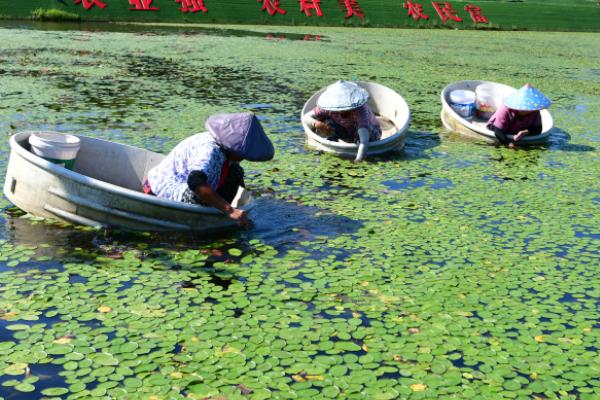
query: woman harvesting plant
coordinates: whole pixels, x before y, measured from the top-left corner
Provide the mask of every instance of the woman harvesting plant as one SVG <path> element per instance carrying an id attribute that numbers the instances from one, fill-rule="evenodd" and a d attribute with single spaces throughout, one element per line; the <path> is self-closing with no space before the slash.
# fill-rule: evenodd
<path id="1" fill-rule="evenodd" d="M 273 158 L 274 150 L 272 143 L 265 133 L 254 113 L 247 113 L 213 115 L 207 119 L 206 126 L 207 132 L 196 134 L 180 142 L 160 163 L 149 171 L 147 179 L 144 184 L 144 192 L 166 199 L 215 207 L 226 214 L 241 226 L 245 227 L 249 226 L 249 220 L 245 211 L 231 206 L 231 202 L 235 196 L 239 186 L 244 186 L 244 170 L 238 163 L 243 160 L 256 161 L 266 161 Z"/>
<path id="2" fill-rule="evenodd" d="M 360 161 L 366 159 L 366 148 L 369 141 L 375 141 L 381 138 L 381 127 L 374 114 L 367 104 L 369 93 L 355 83 L 340 80 L 328 87 L 320 96 L 317 101 L 317 107 L 303 116 L 303 122 L 320 135 L 331 141 L 341 140 L 346 142 L 359 144 L 356 160 Z"/>
<path id="3" fill-rule="evenodd" d="M 527 135 L 536 135 L 541 133 L 542 129 L 542 120 L 540 111 L 549 107 L 552 101 L 528 83 L 527 84 L 504 99 L 504 104 L 499 107 L 489 120 L 487 124 L 487 128 L 493 131 L 500 143 L 512 148 L 522 138 Z"/>

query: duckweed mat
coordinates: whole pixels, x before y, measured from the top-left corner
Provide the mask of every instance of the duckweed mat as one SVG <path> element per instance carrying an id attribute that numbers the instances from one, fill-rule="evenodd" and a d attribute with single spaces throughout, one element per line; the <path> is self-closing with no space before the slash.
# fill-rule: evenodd
<path id="1" fill-rule="evenodd" d="M 6 136 L 0 147 L 2 172 L 7 167 L 9 135 L 22 130 L 49 129 L 103 138 L 166 152 L 186 136 L 202 130 L 206 116 L 216 112 L 255 111 L 275 144 L 277 155 L 271 163 L 245 163 L 249 186 L 257 195 L 253 229 L 221 237 L 97 231 L 45 220 L 18 212 L 3 197 L 0 239 L 0 397 L 6 399 L 352 399 L 596 399 L 600 397 L 599 317 L 600 95 L 600 44 L 594 34 L 559 34 L 264 27 L 225 27 L 141 30 L 136 32 L 42 31 L 15 27 L 0 29 L 0 129 Z M 375 81 L 398 91 L 411 107 L 412 121 L 405 149 L 358 164 L 307 149 L 299 117 L 303 102 L 315 91 L 339 78 Z M 557 129 L 545 146 L 516 150 L 500 148 L 444 131 L 439 120 L 439 93 L 446 84 L 461 79 L 487 79 L 518 87 L 529 81 L 555 101 L 551 109 Z"/>

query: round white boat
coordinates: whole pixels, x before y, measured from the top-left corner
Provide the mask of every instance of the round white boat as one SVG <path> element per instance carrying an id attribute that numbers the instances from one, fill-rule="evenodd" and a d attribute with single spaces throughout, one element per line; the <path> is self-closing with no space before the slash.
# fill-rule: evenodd
<path id="1" fill-rule="evenodd" d="M 113 226 L 130 230 L 155 231 L 190 231 L 204 233 L 212 233 L 236 227 L 236 223 L 217 209 L 162 199 L 142 192 L 143 181 L 149 169 L 158 164 L 165 156 L 147 150 L 103 140 L 76 135 L 80 140 L 80 149 L 72 170 L 50 162 L 31 152 L 28 140 L 32 132 L 21 132 L 9 138 L 11 151 L 4 186 L 4 194 L 14 205 L 33 215 L 57 219 L 71 223 L 99 227 Z M 253 205 L 252 198 L 248 191 L 240 187 L 232 205 L 248 211 Z"/>
<path id="2" fill-rule="evenodd" d="M 441 113 L 441 119 L 444 126 L 449 130 L 471 137 L 483 138 L 489 141 L 498 141 L 492 131 L 486 127 L 487 120 L 480 119 L 475 116 L 469 121 L 460 116 L 449 104 L 450 97 L 450 93 L 455 90 L 467 90 L 475 92 L 478 85 L 483 84 L 489 84 L 494 88 L 494 92 L 499 93 L 502 95 L 512 92 L 516 89 L 504 84 L 493 82 L 477 80 L 467 80 L 453 83 L 447 86 L 442 90 L 441 97 L 442 108 Z M 547 140 L 553 127 L 553 120 L 551 115 L 548 110 L 541 110 L 542 124 L 542 132 L 537 135 L 528 135 L 521 138 L 518 143 L 521 144 L 534 144 L 543 142 Z M 507 135 L 510 140 L 513 135 Z"/>
<path id="3" fill-rule="evenodd" d="M 374 142 L 369 142 L 366 153 L 368 155 L 374 155 L 384 153 L 396 149 L 404 148 L 407 130 L 410 122 L 410 111 L 406 102 L 398 93 L 387 87 L 376 83 L 364 82 L 354 82 L 368 91 L 369 97 L 368 105 L 381 123 L 382 133 L 382 138 Z M 302 123 L 309 146 L 319 150 L 346 157 L 356 157 L 359 145 L 342 141 L 330 141 L 319 135 L 303 122 Z M 301 113 L 301 118 L 316 107 L 318 98 L 327 88 L 323 88 L 311 96 L 305 104 Z"/>

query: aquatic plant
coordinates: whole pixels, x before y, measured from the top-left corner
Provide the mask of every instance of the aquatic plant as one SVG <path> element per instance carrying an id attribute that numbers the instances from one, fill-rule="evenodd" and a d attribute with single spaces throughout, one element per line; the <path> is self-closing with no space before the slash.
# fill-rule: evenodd
<path id="1" fill-rule="evenodd" d="M 191 133 L 203 130 L 204 119 L 214 112 L 254 110 L 277 147 L 274 162 L 246 165 L 248 186 L 257 193 L 254 228 L 228 237 L 214 238 L 91 230 L 53 223 L 6 208 L 0 233 L 0 393 L 2 397 L 44 398 L 243 399 L 291 398 L 406 399 L 440 398 L 595 399 L 600 395 L 598 350 L 599 164 L 600 87 L 598 61 L 600 46 L 595 35 L 324 28 L 284 27 L 157 28 L 121 27 L 126 32 L 107 32 L 97 25 L 94 31 L 56 31 L 0 29 L 0 129 L 8 135 L 24 129 L 50 129 L 105 138 L 165 152 Z M 376 157 L 361 165 L 307 149 L 298 114 L 305 100 L 317 89 L 340 78 L 380 81 L 405 96 L 413 116 L 405 152 Z M 529 80 L 556 101 L 551 110 L 558 130 L 545 147 L 515 151 L 495 147 L 443 131 L 439 119 L 439 93 L 448 81 L 478 77 L 518 86 Z M 4 170 L 9 150 L 6 141 L 0 145 L 0 166 Z"/>

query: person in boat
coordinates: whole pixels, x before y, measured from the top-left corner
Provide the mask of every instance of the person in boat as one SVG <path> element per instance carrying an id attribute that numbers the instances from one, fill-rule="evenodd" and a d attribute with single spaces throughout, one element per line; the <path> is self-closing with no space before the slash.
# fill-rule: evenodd
<path id="1" fill-rule="evenodd" d="M 369 94 L 365 89 L 353 82 L 341 80 L 329 86 L 319 97 L 315 108 L 303 116 L 303 122 L 321 136 L 331 141 L 342 141 L 359 144 L 356 160 L 361 161 L 366 158 L 366 148 L 369 141 L 375 141 L 380 139 L 382 133 L 380 125 L 374 114 L 367 104 Z"/>
<path id="2" fill-rule="evenodd" d="M 187 138 L 181 142 L 156 166 L 149 171 L 143 189 L 145 193 L 153 194 L 160 198 L 214 207 L 224 213 L 242 227 L 248 227 L 250 222 L 245 211 L 231 206 L 232 201 L 237 193 L 239 186 L 244 187 L 244 170 L 238 163 L 243 160 L 256 161 L 268 161 L 274 157 L 274 147 L 255 115 L 250 112 L 232 114 L 218 114 L 209 117 L 205 126 L 208 132 L 199 133 Z"/>
<path id="3" fill-rule="evenodd" d="M 504 104 L 499 107 L 489 120 L 486 127 L 493 132 L 500 143 L 509 147 L 514 147 L 516 143 L 525 136 L 530 135 L 539 135 L 542 131 L 542 120 L 540 111 L 549 107 L 552 102 L 546 96 L 529 84 L 526 84 L 520 89 L 504 98 Z M 512 134 L 512 138 L 508 136 Z"/>

